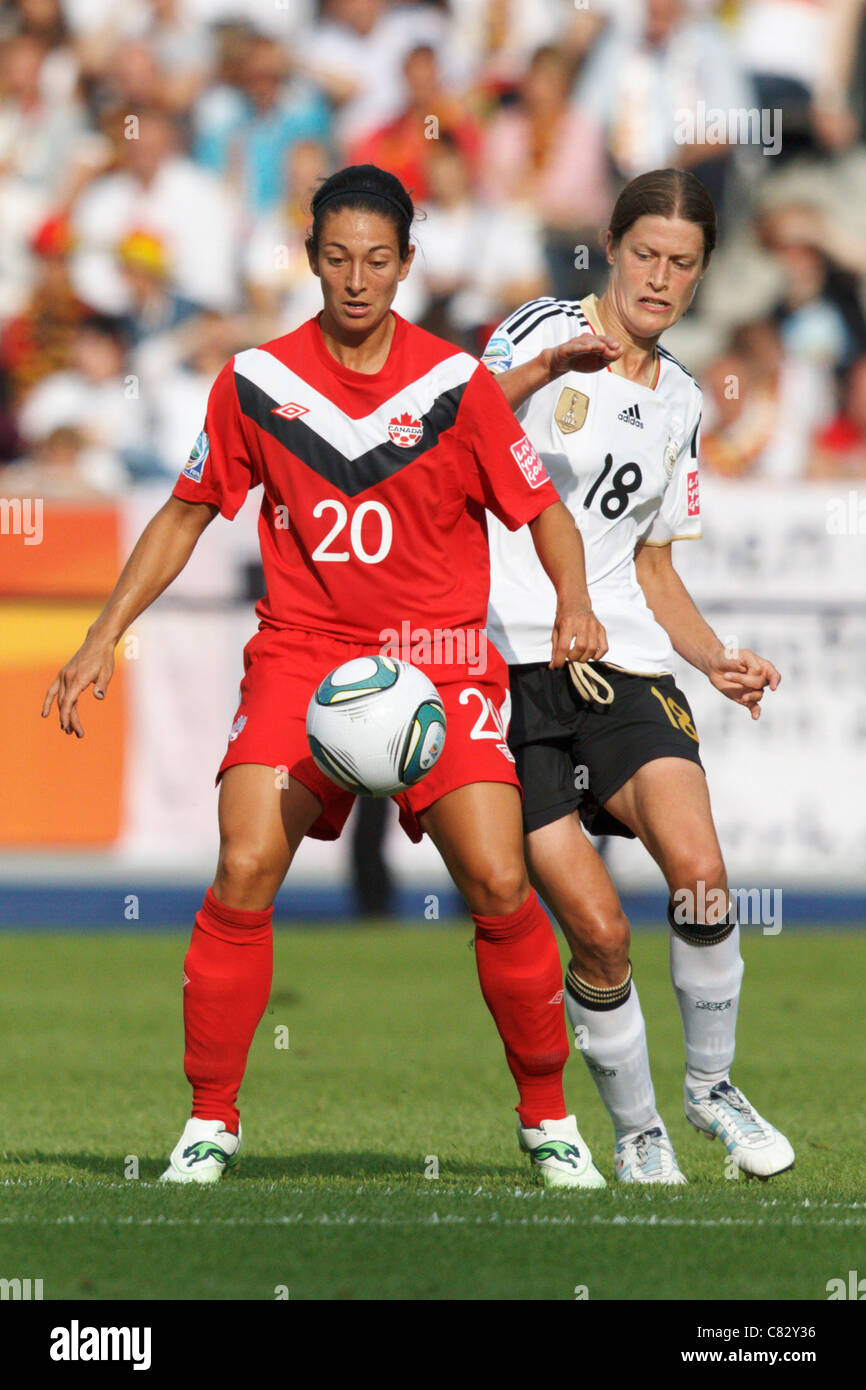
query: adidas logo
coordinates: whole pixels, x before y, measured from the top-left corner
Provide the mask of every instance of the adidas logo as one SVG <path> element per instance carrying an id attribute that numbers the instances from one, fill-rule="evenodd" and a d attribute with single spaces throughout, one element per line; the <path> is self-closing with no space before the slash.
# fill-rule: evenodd
<path id="1" fill-rule="evenodd" d="M 644 424 L 641 418 L 638 405 L 633 405 L 618 414 L 617 418 L 621 421 L 642 429 L 644 428 Z"/>

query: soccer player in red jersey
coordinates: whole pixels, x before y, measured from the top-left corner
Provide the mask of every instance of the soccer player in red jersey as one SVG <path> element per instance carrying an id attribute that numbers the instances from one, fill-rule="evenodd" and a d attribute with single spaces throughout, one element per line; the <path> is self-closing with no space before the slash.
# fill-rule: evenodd
<path id="1" fill-rule="evenodd" d="M 321 280 L 324 310 L 293 333 L 236 355 L 221 371 L 211 390 L 205 424 L 171 497 L 145 529 L 101 614 L 45 696 L 46 717 L 56 696 L 63 731 L 83 737 L 77 702 L 89 685 L 102 700 L 112 674 L 114 648 L 128 625 L 172 582 L 216 513 L 232 519 L 252 486 L 264 485 L 259 530 L 268 593 L 258 606 L 259 630 L 245 648 L 241 701 L 218 776 L 220 849 L 216 875 L 197 916 L 184 968 L 185 1071 L 193 1089 L 192 1113 L 163 1176 L 170 1181 L 215 1181 L 238 1157 L 241 1139 L 237 1097 L 253 1035 L 267 1004 L 272 980 L 272 902 L 303 837 L 338 838 L 354 799 L 316 769 L 305 737 L 305 714 L 312 692 L 330 670 L 351 658 L 380 651 L 385 632 L 428 633 L 431 662 L 416 662 L 439 688 L 449 724 L 444 751 L 427 777 L 397 798 L 403 828 L 415 841 L 429 833 L 473 915 L 479 979 L 519 1091 L 520 1142 L 546 1183 L 584 1187 L 604 1185 L 563 1102 L 562 1071 L 568 1055 L 559 958 L 552 928 L 529 884 L 523 858 L 520 788 L 504 734 L 508 669 L 483 634 L 490 580 L 485 508 L 512 530 L 526 524 L 558 596 L 551 663 L 599 658 L 607 640 L 589 605 L 580 536 L 495 380 L 476 359 L 401 319 L 389 308 L 412 263 L 412 200 L 395 176 L 365 164 L 340 170 L 316 190 L 308 249 L 311 269 Z M 450 634 L 448 663 L 436 662 L 436 634 Z M 288 768 L 288 787 L 273 773 Z"/>

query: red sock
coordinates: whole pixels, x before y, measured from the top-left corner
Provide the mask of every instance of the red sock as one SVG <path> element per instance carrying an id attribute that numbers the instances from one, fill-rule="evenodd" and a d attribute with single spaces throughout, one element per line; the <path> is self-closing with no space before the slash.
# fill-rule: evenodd
<path id="1" fill-rule="evenodd" d="M 475 951 L 481 990 L 505 1046 L 507 1061 L 518 1088 L 520 1100 L 517 1110 L 523 1127 L 536 1127 L 544 1119 L 562 1119 L 566 1115 L 561 1076 L 570 1052 L 563 1008 L 562 970 L 553 929 L 533 890 L 523 905 L 508 916 L 473 916 L 476 926 Z"/>
<path id="2" fill-rule="evenodd" d="M 229 1130 L 237 1134 L 239 1118 L 236 1102 L 254 1033 L 267 1005 L 272 981 L 272 909 L 256 912 L 231 909 L 219 902 L 209 888 L 197 917 L 184 966 L 185 1073 L 193 1089 L 192 1115 L 202 1119 L 223 1121 Z"/>

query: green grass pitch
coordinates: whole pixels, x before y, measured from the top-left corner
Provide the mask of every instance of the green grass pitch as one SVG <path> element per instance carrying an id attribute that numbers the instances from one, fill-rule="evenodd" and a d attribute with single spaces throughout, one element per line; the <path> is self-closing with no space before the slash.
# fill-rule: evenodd
<path id="1" fill-rule="evenodd" d="M 543 1193 L 516 1146 L 513 1084 L 478 988 L 468 923 L 436 931 L 389 927 L 277 932 L 273 998 L 255 1039 L 243 1092 L 244 1162 L 215 1188 L 165 1188 L 156 1181 L 189 1110 L 181 1063 L 180 976 L 187 935 L 5 935 L 0 943 L 0 1050 L 5 1078 L 0 1166 L 0 1277 L 42 1278 L 45 1299 L 659 1299 L 826 1299 L 826 1281 L 866 1267 L 862 1015 L 866 941 L 861 935 L 816 931 L 769 936 L 744 931 L 745 978 L 734 1077 L 762 1111 L 788 1133 L 797 1151 L 796 1169 L 766 1184 L 727 1178 L 724 1150 L 693 1132 L 681 1115 L 682 1043 L 662 932 L 636 933 L 632 957 L 647 1021 L 657 1096 L 690 1186 L 672 1190 L 611 1188 L 599 1193 Z M 578 1055 L 566 1071 L 566 1094 L 599 1165 L 612 1183 L 612 1131 Z"/>

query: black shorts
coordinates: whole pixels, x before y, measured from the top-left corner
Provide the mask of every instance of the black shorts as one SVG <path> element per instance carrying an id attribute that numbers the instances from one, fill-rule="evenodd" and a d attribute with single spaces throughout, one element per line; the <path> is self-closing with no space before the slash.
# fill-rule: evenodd
<path id="1" fill-rule="evenodd" d="M 662 757 L 680 757 L 700 765 L 699 742 L 687 700 L 670 675 L 648 676 L 629 674 L 600 662 L 592 663 L 612 686 L 615 698 L 608 706 L 585 702 L 574 686 L 566 669 L 550 670 L 544 662 L 509 667 L 512 709 L 508 738 L 524 793 L 524 827 L 526 834 L 577 810 L 585 827 L 594 834 L 633 837 L 633 833 L 602 807 L 644 764 Z"/>

